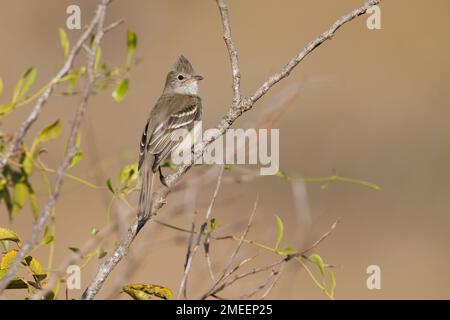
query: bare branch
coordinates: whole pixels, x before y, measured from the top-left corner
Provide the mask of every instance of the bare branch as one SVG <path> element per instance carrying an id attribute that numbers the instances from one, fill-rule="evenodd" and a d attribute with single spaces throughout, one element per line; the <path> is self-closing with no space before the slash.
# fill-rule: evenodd
<path id="1" fill-rule="evenodd" d="M 182 293 L 185 299 L 187 295 L 186 291 L 187 281 L 187 276 L 189 272 L 191 265 L 193 257 L 198 248 L 200 243 L 200 239 L 204 230 L 204 225 L 202 225 L 200 230 L 198 234 L 197 240 L 195 246 L 193 246 L 194 235 L 196 223 L 197 212 L 194 213 L 188 245 L 184 267 L 184 271 L 177 298 L 178 300 Z"/>
<path id="2" fill-rule="evenodd" d="M 254 215 L 255 215 L 258 201 L 258 196 L 255 201 L 253 210 L 250 216 L 249 220 L 245 229 L 235 250 L 231 256 L 228 262 L 228 263 L 223 270 L 221 275 L 220 276 L 212 286 L 210 290 L 201 297 L 201 299 L 204 299 L 209 296 L 213 293 L 217 293 L 219 291 L 215 291 L 215 290 L 219 284 L 221 282 L 234 272 L 233 270 L 229 273 L 229 269 L 234 262 L 244 242 L 244 240 L 248 233 L 253 221 Z M 238 265 L 242 265 L 242 263 Z M 237 268 L 234 269 L 237 270 Z"/>
<path id="3" fill-rule="evenodd" d="M 204 221 L 201 226 L 200 231 L 198 232 L 196 241 L 194 246 L 192 248 L 192 242 L 195 229 L 195 216 L 192 226 L 191 234 L 187 252 L 186 260 L 183 277 L 181 283 L 178 294 L 178 300 L 182 293 L 186 299 L 186 294 L 187 280 L 193 260 L 201 242 L 201 239 L 204 233 L 210 217 L 216 198 L 217 198 L 221 183 L 224 170 L 224 166 L 221 166 L 215 190 L 214 191 L 212 199 L 206 213 Z"/>
<path id="4" fill-rule="evenodd" d="M 105 34 L 110 31 L 116 28 L 125 22 L 125 19 L 120 19 L 116 21 L 107 26 L 103 29 L 103 31 Z"/>
<path id="5" fill-rule="evenodd" d="M 280 271 L 275 269 L 272 269 L 270 276 L 268 277 L 252 291 L 237 298 L 237 300 L 241 300 L 248 299 L 252 297 L 259 292 L 268 286 L 274 283 L 276 278 L 280 275 Z"/>
<path id="6" fill-rule="evenodd" d="M 301 252 L 301 254 L 302 256 L 313 249 L 317 246 L 324 240 L 329 236 L 336 227 L 340 220 L 339 221 L 339 217 L 332 225 L 328 231 L 324 234 L 316 241 L 309 247 Z"/>
<path id="7" fill-rule="evenodd" d="M 219 292 L 232 285 L 237 281 L 242 279 L 274 268 L 282 264 L 291 259 L 290 257 L 286 257 L 276 262 L 262 267 L 254 268 L 246 272 L 236 275 L 231 279 L 227 281 L 224 281 L 219 285 L 214 288 L 213 288 L 202 296 L 201 299 L 203 300 L 207 298 L 212 295 L 216 295 Z"/>
<path id="8" fill-rule="evenodd" d="M 143 226 L 147 223 L 151 216 L 155 215 L 165 204 L 167 196 L 170 192 L 173 185 L 180 180 L 192 165 L 196 159 L 200 157 L 208 145 L 224 134 L 243 113 L 251 109 L 256 102 L 265 94 L 269 91 L 272 86 L 288 76 L 293 69 L 309 54 L 321 44 L 332 37 L 337 30 L 346 23 L 363 14 L 371 7 L 380 3 L 383 0 L 368 0 L 363 5 L 337 20 L 328 30 L 312 41 L 298 54 L 278 73 L 272 76 L 249 98 L 240 98 L 238 105 L 232 104 L 228 111 L 217 126 L 216 134 L 212 135 L 196 145 L 194 149 L 194 156 L 190 164 L 181 165 L 175 173 L 167 176 L 165 181 L 168 187 L 162 187 L 155 192 L 152 202 L 150 211 L 147 216 L 142 217 L 141 219 L 137 218 L 130 227 L 127 234 L 122 240 L 116 250 L 99 268 L 93 280 L 83 294 L 81 299 L 93 299 L 99 291 L 108 276 L 125 255 L 127 254 L 129 247 Z"/>
<path id="9" fill-rule="evenodd" d="M 223 37 L 226 44 L 231 64 L 232 71 L 233 93 L 233 105 L 237 106 L 240 102 L 241 98 L 240 85 L 240 77 L 241 79 L 239 63 L 237 52 L 232 39 L 229 19 L 228 8 L 224 1 L 225 0 L 216 0 L 221 16 L 222 23 L 223 27 Z"/>
<path id="10" fill-rule="evenodd" d="M 294 68 L 308 55 L 315 49 L 327 40 L 331 40 L 336 31 L 346 23 L 363 14 L 371 7 L 378 4 L 383 0 L 367 0 L 362 6 L 339 18 L 331 27 L 316 38 L 307 44 L 305 48 L 301 51 L 286 64 L 279 73 L 273 75 L 254 93 L 250 99 L 252 103 L 253 103 L 260 99 L 263 95 L 267 93 L 271 87 L 283 79 L 287 77 Z"/>
<path id="11" fill-rule="evenodd" d="M 205 220 L 206 224 L 208 222 L 219 191 L 222 181 L 223 174 L 224 170 L 224 166 L 221 166 L 221 167 L 215 190 L 213 196 L 211 200 L 205 216 Z M 209 272 L 212 283 L 213 281 L 214 283 L 215 279 L 214 273 L 212 269 L 212 264 L 209 250 L 210 246 L 211 233 L 209 232 L 208 232 L 205 237 L 204 243 L 203 248 L 204 246 L 205 255 Z"/>
<path id="12" fill-rule="evenodd" d="M 283 263 L 278 270 L 273 281 L 267 289 L 260 298 L 262 300 L 264 300 L 272 290 L 274 286 L 275 286 L 279 279 L 281 275 L 283 269 L 286 263 Z"/>
<path id="13" fill-rule="evenodd" d="M 87 104 L 94 81 L 94 68 L 95 52 L 103 36 L 103 27 L 106 10 L 110 0 L 102 0 L 101 4 L 99 5 L 95 16 L 90 25 L 90 31 L 97 25 L 97 32 L 92 47 L 93 53 L 88 56 L 88 65 L 87 69 L 88 75 L 88 80 L 84 90 L 83 97 L 73 122 L 69 139 L 68 150 L 62 163 L 57 170 L 57 176 L 52 195 L 49 198 L 46 205 L 37 220 L 33 225 L 30 237 L 24 244 L 18 252 L 13 263 L 5 276 L 0 282 L 0 293 L 2 293 L 16 273 L 20 263 L 35 247 L 38 244 L 39 238 L 50 216 L 59 196 L 66 172 L 70 165 L 72 159 L 76 152 L 76 137 L 81 125 L 87 106 Z M 84 37 L 88 37 L 90 33 L 87 33 Z M 43 103 L 38 109 L 43 107 Z M 49 94 L 52 92 L 50 88 Z M 38 113 L 35 114 L 37 118 Z"/>

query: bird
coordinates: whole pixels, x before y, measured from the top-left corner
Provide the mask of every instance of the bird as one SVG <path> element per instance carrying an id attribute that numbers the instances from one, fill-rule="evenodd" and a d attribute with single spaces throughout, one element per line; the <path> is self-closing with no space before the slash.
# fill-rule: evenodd
<path id="1" fill-rule="evenodd" d="M 167 186 L 164 176 L 161 169 L 161 165 L 168 159 L 173 151 L 187 140 L 190 131 L 192 132 L 196 123 L 201 120 L 202 112 L 202 103 L 199 95 L 199 81 L 203 80 L 202 76 L 195 73 L 193 67 L 186 57 L 181 55 L 166 76 L 166 80 L 164 90 L 151 111 L 143 130 L 139 145 L 139 155 L 138 168 L 142 183 L 141 191 L 139 196 L 138 211 L 138 216 L 147 216 L 149 212 L 151 203 L 151 191 L 153 183 L 154 174 L 159 171 L 160 180 L 163 185 Z M 177 139 L 173 139 L 175 132 L 180 129 L 185 129 L 186 134 L 181 140 L 178 134 Z"/>

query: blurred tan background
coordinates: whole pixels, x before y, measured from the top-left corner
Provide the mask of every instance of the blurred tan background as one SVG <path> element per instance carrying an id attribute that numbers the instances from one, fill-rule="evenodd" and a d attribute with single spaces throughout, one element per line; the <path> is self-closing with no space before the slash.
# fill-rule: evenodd
<path id="1" fill-rule="evenodd" d="M 332 40 L 319 48 L 235 125 L 242 126 L 255 119 L 279 97 L 293 88 L 301 90 L 292 103 L 292 111 L 279 122 L 281 142 L 280 153 L 281 168 L 291 176 L 316 177 L 329 175 L 334 167 L 340 175 L 369 180 L 382 186 L 380 193 L 359 185 L 336 183 L 323 191 L 318 184 L 306 183 L 307 201 L 296 202 L 291 183 L 276 177 L 264 177 L 238 185 L 224 184 L 213 214 L 218 220 L 223 234 L 240 233 L 252 208 L 255 197 L 259 194 L 258 212 L 248 237 L 272 245 L 276 235 L 274 214 L 280 215 L 286 226 L 284 244 L 301 249 L 320 237 L 339 216 L 342 220 L 332 235 L 317 248 L 317 252 L 336 267 L 338 299 L 450 299 L 449 251 L 450 199 L 450 114 L 449 71 L 450 41 L 447 20 L 450 4 L 447 0 L 422 1 L 386 0 L 381 5 L 382 29 L 371 31 L 366 28 L 366 17 L 361 17 L 343 27 Z M 123 64 L 126 54 L 125 40 L 126 28 L 132 28 L 138 35 L 137 55 L 142 61 L 132 72 L 128 97 L 120 104 L 114 103 L 109 91 L 91 99 L 83 130 L 82 145 L 85 155 L 80 165 L 70 172 L 101 185 L 111 176 L 116 182 L 119 168 L 136 159 L 138 142 L 149 109 L 161 93 L 166 73 L 180 54 L 186 55 L 205 79 L 201 84 L 204 112 L 204 128 L 215 126 L 231 102 L 230 70 L 217 8 L 213 0 L 128 1 L 116 0 L 108 11 L 107 22 L 124 17 L 127 23 L 105 37 L 102 54 L 110 64 Z M 361 4 L 363 0 L 268 1 L 254 0 L 228 0 L 232 29 L 241 64 L 243 94 L 250 95 L 270 75 L 277 71 L 309 41 L 327 28 L 341 15 Z M 5 83 L 4 102 L 21 72 L 32 66 L 38 67 L 37 88 L 47 82 L 63 61 L 57 29 L 65 25 L 66 7 L 71 4 L 81 5 L 83 25 L 91 18 L 97 1 L 26 0 L 2 1 L 0 12 L 0 75 Z M 111 197 L 107 190 L 93 190 L 67 179 L 57 207 L 56 266 L 71 252 L 66 247 L 80 246 L 88 239 L 91 227 L 105 226 L 107 206 Z M 148 224 L 133 246 L 142 265 L 125 282 L 145 282 L 162 284 L 178 291 L 188 238 L 174 231 Z M 211 182 L 201 181 L 194 205 L 186 206 L 183 192 L 169 197 L 169 204 L 158 214 L 160 219 L 189 229 L 193 209 L 202 217 L 213 191 L 214 175 Z M 269 297 L 277 299 L 320 299 L 325 298 L 298 265 L 291 263 Z M 57 118 L 64 119 L 65 136 L 80 97 L 56 97 L 51 100 L 28 138 Z M 190 283 L 189 296 L 193 298 L 209 286 L 203 253 L 199 252 Z M 25 237 L 30 232 L 31 222 L 28 208 L 10 224 L 5 209 L 0 207 L 0 225 L 10 227 Z M 217 272 L 232 249 L 231 243 L 212 244 L 214 267 Z M 368 290 L 366 268 L 373 264 L 381 266 L 381 290 Z M 12 132 L 31 109 L 28 105 L 2 121 L 2 130 Z M 44 158 L 53 168 L 59 164 L 65 140 L 49 144 L 50 153 Z M 107 282 L 99 298 L 105 298 L 123 275 L 127 263 L 122 263 Z M 227 292 L 226 296 L 241 295 L 261 280 L 252 280 Z M 82 273 L 83 289 L 93 275 L 99 260 L 94 260 Z M 276 260 L 274 256 L 260 251 L 256 264 Z M 72 43 L 81 31 L 67 31 Z M 256 250 L 247 246 L 242 256 L 254 254 Z M 47 249 L 41 249 L 37 253 L 45 262 Z M 45 199 L 43 187 L 39 192 L 41 206 Z M 70 297 L 78 297 L 82 291 L 70 291 Z M 123 208 L 115 206 L 113 212 L 123 212 Z M 226 178 L 239 173 L 226 171 Z M 129 299 L 124 294 L 115 298 Z"/>

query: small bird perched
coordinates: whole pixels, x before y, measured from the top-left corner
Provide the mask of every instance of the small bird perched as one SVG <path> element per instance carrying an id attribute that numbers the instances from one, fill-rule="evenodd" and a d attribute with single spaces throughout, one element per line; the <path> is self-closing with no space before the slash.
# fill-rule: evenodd
<path id="1" fill-rule="evenodd" d="M 163 92 L 150 114 L 145 126 L 140 142 L 140 149 L 138 166 L 142 179 L 142 186 L 139 198 L 138 215 L 141 216 L 147 215 L 150 208 L 151 191 L 153 180 L 153 175 L 159 169 L 160 181 L 167 186 L 160 167 L 171 154 L 183 141 L 177 140 L 173 139 L 175 130 L 184 129 L 189 133 L 194 127 L 194 122 L 201 120 L 202 110 L 201 98 L 198 95 L 198 82 L 204 78 L 200 75 L 196 75 L 191 64 L 185 57 L 181 55 L 171 71 L 167 74 L 165 86 Z M 184 141 L 188 137 L 184 136 Z"/>

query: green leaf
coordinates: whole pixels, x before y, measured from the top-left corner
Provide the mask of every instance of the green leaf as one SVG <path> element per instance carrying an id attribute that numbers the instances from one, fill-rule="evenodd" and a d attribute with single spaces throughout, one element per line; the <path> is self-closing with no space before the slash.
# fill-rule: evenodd
<path id="1" fill-rule="evenodd" d="M 134 54 L 135 51 L 137 46 L 137 37 L 135 33 L 130 29 L 129 29 L 127 33 L 127 46 L 128 54 L 129 56 L 133 54 Z"/>
<path id="2" fill-rule="evenodd" d="M 44 232 L 44 236 L 42 242 L 42 243 L 46 245 L 50 243 L 54 240 L 54 236 L 50 234 L 48 230 L 48 226 L 46 226 Z"/>
<path id="3" fill-rule="evenodd" d="M 20 243 L 20 239 L 18 235 L 14 231 L 4 228 L 0 227 L 0 240 L 6 240 L 13 241 L 19 243 Z"/>
<path id="4" fill-rule="evenodd" d="M 114 194 L 115 194 L 115 193 L 112 183 L 111 178 L 108 178 L 107 183 L 106 183 L 109 190 Z"/>
<path id="5" fill-rule="evenodd" d="M 93 227 L 91 228 L 91 232 L 90 232 L 92 236 L 95 236 L 99 231 L 97 228 Z"/>
<path id="6" fill-rule="evenodd" d="M 121 102 L 125 97 L 127 93 L 129 85 L 128 80 L 126 79 L 124 80 L 122 80 L 116 87 L 112 94 L 113 99 L 117 102 Z"/>
<path id="7" fill-rule="evenodd" d="M 13 102 L 8 102 L 0 106 L 0 115 L 2 116 L 7 114 L 13 110 L 15 106 L 15 103 Z"/>
<path id="8" fill-rule="evenodd" d="M 71 162 L 69 166 L 69 168 L 71 168 L 78 164 L 81 160 L 83 156 L 83 152 L 81 150 L 77 150 L 79 151 L 76 151 L 75 155 L 72 157 Z"/>
<path id="9" fill-rule="evenodd" d="M 97 47 L 95 55 L 94 69 L 94 73 L 97 73 L 99 69 L 100 62 L 101 60 L 102 52 L 100 47 Z"/>
<path id="10" fill-rule="evenodd" d="M 12 214 L 13 216 L 19 212 L 23 207 L 26 201 L 26 200 L 29 196 L 29 189 L 26 183 L 22 182 L 17 182 L 14 187 L 14 192 L 13 203 Z"/>
<path id="11" fill-rule="evenodd" d="M 0 177 L 0 191 L 2 191 L 5 187 L 7 185 L 7 181 L 5 177 L 1 176 Z"/>
<path id="12" fill-rule="evenodd" d="M 32 173 L 33 167 L 33 161 L 29 152 L 25 152 L 25 155 L 22 162 L 23 169 L 24 171 L 27 175 L 28 176 Z"/>
<path id="13" fill-rule="evenodd" d="M 291 247 L 284 247 L 279 253 L 282 255 L 286 256 L 290 255 L 294 255 L 298 253 L 296 250 Z"/>
<path id="14" fill-rule="evenodd" d="M 44 237 L 43 242 L 43 243 L 47 245 L 48 244 L 49 244 L 54 241 L 54 236 L 50 234 L 48 234 Z"/>
<path id="15" fill-rule="evenodd" d="M 210 225 L 211 231 L 215 230 L 217 227 L 217 222 L 216 218 L 212 218 L 210 221 Z"/>
<path id="16" fill-rule="evenodd" d="M 278 215 L 275 215 L 277 230 L 277 238 L 275 246 L 276 251 L 277 250 L 282 240 L 284 231 L 284 227 L 283 223 L 281 219 Z"/>
<path id="17" fill-rule="evenodd" d="M 128 186 L 137 181 L 139 177 L 138 168 L 138 166 L 136 162 L 134 162 L 130 164 L 123 167 L 120 172 L 120 181 L 121 185 Z"/>
<path id="18" fill-rule="evenodd" d="M 9 189 L 7 188 L 2 188 L 4 189 L 0 189 L 0 200 L 2 200 L 5 204 L 6 207 L 8 211 L 9 217 L 12 218 L 12 209 L 13 205 Z"/>
<path id="19" fill-rule="evenodd" d="M 16 276 L 11 280 L 6 289 L 26 289 L 28 288 L 28 284 L 23 280 L 20 278 Z M 0 280 L 6 275 L 7 271 L 8 270 L 0 270 Z"/>
<path id="20" fill-rule="evenodd" d="M 17 250 L 13 249 L 5 253 L 2 258 L 0 264 L 0 269 L 3 270 L 8 270 L 11 266 L 12 265 L 17 254 Z"/>
<path id="21" fill-rule="evenodd" d="M 3 92 L 4 85 L 3 82 L 2 78 L 0 78 L 0 98 L 2 96 Z"/>
<path id="22" fill-rule="evenodd" d="M 322 258 L 322 257 L 317 254 L 313 254 L 309 256 L 309 259 L 313 261 L 318 267 L 322 275 L 323 277 L 325 273 L 325 268 L 323 259 Z"/>
<path id="23" fill-rule="evenodd" d="M 284 171 L 280 170 L 276 173 L 275 172 L 275 176 L 276 176 L 280 177 L 284 179 L 288 179 L 289 178 L 288 176 Z"/>
<path id="24" fill-rule="evenodd" d="M 69 54 L 70 44 L 67 34 L 63 28 L 59 28 L 59 35 L 60 43 L 64 53 L 64 57 L 67 58 Z"/>
<path id="25" fill-rule="evenodd" d="M 36 78 L 37 72 L 36 68 L 32 67 L 26 71 L 24 72 L 19 80 L 16 85 L 14 90 L 12 102 L 17 102 L 20 98 L 24 97 L 34 82 Z"/>
<path id="26" fill-rule="evenodd" d="M 107 250 L 106 252 L 103 248 L 99 248 L 97 252 L 97 258 L 100 259 L 101 259 L 107 255 Z"/>
<path id="27" fill-rule="evenodd" d="M 172 291 L 168 288 L 157 285 L 149 284 L 130 284 L 123 287 L 122 290 L 136 300 L 151 300 L 153 296 L 158 297 L 162 299 L 172 299 L 173 295 Z"/>
<path id="28" fill-rule="evenodd" d="M 52 139 L 53 139 L 57 138 L 60 134 L 62 130 L 62 125 L 59 119 L 41 131 L 37 138 L 38 143 L 39 142 L 46 142 Z"/>
<path id="29" fill-rule="evenodd" d="M 6 240 L 1 240 L 0 242 L 2 245 L 4 249 L 4 251 L 8 251 L 9 249 L 9 242 Z"/>
<path id="30" fill-rule="evenodd" d="M 329 272 L 330 279 L 331 285 L 330 294 L 333 298 L 335 290 L 336 286 L 336 278 L 334 272 L 332 270 L 328 270 Z"/>
<path id="31" fill-rule="evenodd" d="M 37 198 L 35 193 L 31 186 L 29 184 L 28 186 L 28 192 L 29 196 L 30 204 L 32 210 L 33 218 L 36 219 L 38 218 L 39 210 L 37 202 Z"/>
<path id="32" fill-rule="evenodd" d="M 33 274 L 37 276 L 41 276 L 41 277 L 45 275 L 45 273 L 42 266 L 38 260 L 31 256 L 27 256 L 24 260 L 26 266 L 28 266 L 28 267 Z"/>

